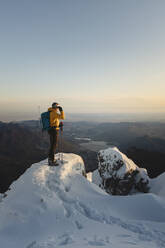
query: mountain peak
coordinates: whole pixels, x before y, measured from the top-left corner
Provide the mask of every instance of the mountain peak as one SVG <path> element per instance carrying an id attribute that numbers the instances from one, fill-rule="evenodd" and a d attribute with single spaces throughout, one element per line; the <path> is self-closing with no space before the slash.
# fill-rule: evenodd
<path id="1" fill-rule="evenodd" d="M 7 197 L 3 198 L 0 203 L 0 213 L 1 217 L 0 228 L 0 235 L 1 247 L 14 248 L 32 248 L 65 247 L 69 248 L 100 247 L 125 247 L 132 248 L 133 242 L 135 247 L 148 247 L 148 243 L 152 247 L 163 247 L 165 240 L 163 231 L 165 227 L 165 217 L 164 212 L 165 204 L 164 200 L 153 194 L 139 194 L 131 196 L 110 196 L 96 185 L 88 181 L 82 174 L 84 167 L 83 159 L 79 155 L 65 153 L 63 156 L 64 163 L 56 167 L 49 167 L 47 164 L 47 159 L 38 163 L 34 164 L 16 181 L 11 186 L 11 190 L 7 192 Z M 150 206 L 150 211 L 147 210 Z M 55 156 L 58 158 L 59 154 Z"/>

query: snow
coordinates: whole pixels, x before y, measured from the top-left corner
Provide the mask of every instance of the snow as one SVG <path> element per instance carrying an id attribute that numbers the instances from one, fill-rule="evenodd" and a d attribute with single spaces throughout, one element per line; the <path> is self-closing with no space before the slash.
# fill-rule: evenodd
<path id="1" fill-rule="evenodd" d="M 110 147 L 110 148 L 99 151 L 98 156 L 98 161 L 99 161 L 97 170 L 93 172 L 92 179 L 91 181 L 102 188 L 103 189 L 108 193 L 114 195 L 127 195 L 132 193 L 141 192 L 148 192 L 150 186 L 149 184 L 150 180 L 147 173 L 147 170 L 143 168 L 139 168 L 135 163 L 124 154 L 116 147 Z"/>
<path id="2" fill-rule="evenodd" d="M 91 139 L 89 138 L 85 138 L 81 137 L 83 138 L 75 137 L 75 140 L 80 140 L 87 141 L 91 141 Z"/>
<path id="3" fill-rule="evenodd" d="M 148 247 L 165 247 L 165 199 L 153 193 L 145 194 L 138 194 L 131 196 L 110 196 L 97 186 L 81 175 L 81 172 L 84 166 L 82 158 L 74 154 L 64 154 L 64 163 L 56 167 L 49 167 L 46 160 L 40 162 L 32 165 L 17 181 L 12 184 L 11 190 L 7 192 L 7 197 L 1 198 L 0 205 L 0 243 L 2 248 L 57 248 L 61 247 L 72 248 L 84 248 L 103 247 L 108 248 L 113 247 L 117 248 Z"/>
<path id="4" fill-rule="evenodd" d="M 108 178 L 110 173 L 111 174 L 115 173 L 115 177 L 122 178 L 120 179 L 124 178 L 125 174 L 126 174 L 132 170 L 133 171 L 137 169 L 139 170 L 139 169 L 135 163 L 124 154 L 122 152 L 121 153 L 117 147 L 112 147 L 114 148 L 110 148 L 103 150 L 102 149 L 99 153 L 101 157 L 102 156 L 105 161 L 109 161 L 109 165 L 113 165 L 116 162 L 120 160 L 123 161 L 123 165 L 120 169 L 116 171 L 116 169 L 114 172 L 114 168 L 110 166 L 109 166 L 109 170 L 110 170 L 107 176 Z M 103 176 L 106 178 L 106 175 Z"/>
<path id="5" fill-rule="evenodd" d="M 161 174 L 161 175 L 154 179 L 152 179 L 151 184 L 151 192 L 155 194 L 165 198 L 165 173 Z"/>

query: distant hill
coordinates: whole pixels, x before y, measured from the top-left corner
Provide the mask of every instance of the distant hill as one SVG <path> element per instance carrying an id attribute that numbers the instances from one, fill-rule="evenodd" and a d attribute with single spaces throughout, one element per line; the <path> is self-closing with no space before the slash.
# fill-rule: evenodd
<path id="1" fill-rule="evenodd" d="M 101 123 L 87 122 L 64 122 L 63 145 L 62 152 L 72 152 L 80 155 L 84 160 L 87 172 L 96 169 L 98 165 L 96 152 L 91 151 L 84 146 L 83 149 L 80 145 L 81 142 L 74 138 L 89 138 L 92 140 L 105 141 L 110 145 L 114 145 L 116 146 L 129 157 L 140 167 L 147 168 L 149 176 L 152 177 L 159 175 L 165 171 L 165 167 L 164 163 L 165 159 L 165 126 L 161 123 Z M 24 121 L 16 123 L 4 123 L 0 122 L 0 192 L 6 191 L 10 184 L 20 176 L 31 164 L 39 161 L 47 157 L 49 145 L 49 137 L 46 132 L 42 133 L 39 127 L 39 122 L 34 120 Z"/>
<path id="2" fill-rule="evenodd" d="M 0 123 L 0 193 L 6 190 L 13 180 L 16 180 L 31 164 L 36 162 L 46 157 L 46 143 L 44 139 L 44 141 L 39 133 L 35 133 L 31 131 L 24 127 L 22 127 L 16 124 L 11 123 L 7 124 L 5 123 Z"/>
<path id="3" fill-rule="evenodd" d="M 70 128 L 66 134 L 72 140 L 76 137 L 86 137 L 96 141 L 102 141 L 106 142 L 111 146 L 116 146 L 129 157 L 136 162 L 139 167 L 143 167 L 147 169 L 150 177 L 155 177 L 159 175 L 165 171 L 165 124 L 156 122 L 143 122 L 139 123 L 133 122 L 109 123 L 98 123 L 100 124 L 92 123 L 88 124 L 88 122 L 80 122 L 76 123 L 70 124 Z"/>
<path id="4" fill-rule="evenodd" d="M 42 133 L 41 129 L 39 129 L 36 122 L 31 121 L 27 124 L 31 125 L 24 125 L 24 123 L 19 124 L 13 123 L 4 123 L 0 122 L 0 193 L 5 192 L 8 188 L 11 183 L 24 173 L 26 169 L 30 167 L 30 165 L 41 160 L 47 158 L 48 151 L 49 147 L 49 137 L 47 132 Z M 63 140 L 63 145 L 62 150 L 66 152 L 76 153 L 82 156 L 86 164 L 86 166 L 91 167 L 93 163 L 93 156 L 95 159 L 96 154 L 90 151 L 80 151 L 79 147 L 75 144 L 65 140 Z"/>
<path id="5" fill-rule="evenodd" d="M 153 151 L 142 149 L 141 149 L 134 147 L 130 147 L 132 148 L 128 148 L 126 152 L 127 156 L 129 157 L 139 166 L 147 169 L 148 173 L 148 175 L 152 178 L 153 178 L 165 172 L 165 154 L 161 152 L 157 151 Z"/>

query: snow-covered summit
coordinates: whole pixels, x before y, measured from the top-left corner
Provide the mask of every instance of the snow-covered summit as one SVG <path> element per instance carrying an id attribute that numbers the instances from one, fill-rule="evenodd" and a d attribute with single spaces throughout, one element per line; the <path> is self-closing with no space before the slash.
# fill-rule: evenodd
<path id="1" fill-rule="evenodd" d="M 153 194 L 140 194 L 132 196 L 111 196 L 106 193 L 96 185 L 90 182 L 81 175 L 84 167 L 82 158 L 74 154 L 64 154 L 64 163 L 57 167 L 49 167 L 46 160 L 40 162 L 31 166 L 17 181 L 12 184 L 11 190 L 7 192 L 7 197 L 3 198 L 0 203 L 0 244 L 2 248 L 51 248 L 68 247 L 66 248 L 104 247 L 108 248 L 113 247 L 117 248 L 148 247 L 164 247 L 165 243 L 165 200 Z"/>

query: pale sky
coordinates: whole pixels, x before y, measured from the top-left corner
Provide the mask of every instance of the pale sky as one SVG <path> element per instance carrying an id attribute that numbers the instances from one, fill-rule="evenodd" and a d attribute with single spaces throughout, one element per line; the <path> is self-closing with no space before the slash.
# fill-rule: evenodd
<path id="1" fill-rule="evenodd" d="M 31 118 L 37 115 L 39 105 L 42 112 L 55 101 L 59 102 L 64 108 L 66 112 L 78 113 L 92 113 L 103 112 L 108 113 L 165 112 L 165 34 L 164 30 L 165 24 L 165 0 L 159 0 L 13 0 L 0 1 L 0 120 L 11 119 L 20 119 Z"/>

